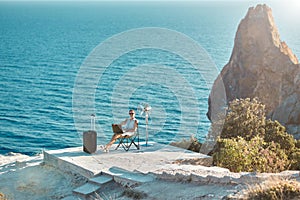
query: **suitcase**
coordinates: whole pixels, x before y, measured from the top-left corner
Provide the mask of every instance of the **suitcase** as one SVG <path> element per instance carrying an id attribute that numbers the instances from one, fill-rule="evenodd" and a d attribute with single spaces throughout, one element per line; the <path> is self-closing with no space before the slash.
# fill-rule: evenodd
<path id="1" fill-rule="evenodd" d="M 90 153 L 91 154 L 96 152 L 97 150 L 97 135 L 96 131 L 95 131 L 89 130 L 91 131 L 87 131 L 83 133 L 83 151 L 87 153 Z"/>

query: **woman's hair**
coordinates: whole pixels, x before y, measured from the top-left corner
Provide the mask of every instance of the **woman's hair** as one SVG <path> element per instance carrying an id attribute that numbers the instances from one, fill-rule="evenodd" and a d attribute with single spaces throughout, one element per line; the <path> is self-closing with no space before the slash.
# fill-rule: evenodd
<path id="1" fill-rule="evenodd" d="M 134 113 L 136 112 L 132 109 L 130 109 L 129 112 L 134 112 Z"/>

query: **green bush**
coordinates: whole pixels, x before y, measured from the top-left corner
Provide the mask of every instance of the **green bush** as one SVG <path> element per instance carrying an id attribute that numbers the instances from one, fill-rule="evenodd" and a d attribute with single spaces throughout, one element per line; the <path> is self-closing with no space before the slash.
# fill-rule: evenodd
<path id="1" fill-rule="evenodd" d="M 289 154 L 294 150 L 296 142 L 292 135 L 288 134 L 285 129 L 285 127 L 281 125 L 278 121 L 267 120 L 266 123 L 265 127 L 265 131 L 264 140 L 267 142 L 274 142 L 280 145 L 280 148 L 286 150 L 287 154 Z"/>
<path id="2" fill-rule="evenodd" d="M 289 169 L 292 170 L 300 170 L 300 148 L 296 148 L 298 149 L 295 149 L 295 151 L 291 153 L 290 157 L 291 165 Z"/>
<path id="3" fill-rule="evenodd" d="M 297 140 L 295 143 L 295 147 L 299 149 L 300 149 L 300 140 Z"/>
<path id="4" fill-rule="evenodd" d="M 295 144 L 295 148 L 293 152 L 291 153 L 290 158 L 291 162 L 291 166 L 290 169 L 293 170 L 300 170 L 300 140 L 297 140 Z"/>
<path id="5" fill-rule="evenodd" d="M 217 145 L 217 152 L 213 156 L 214 164 L 218 166 L 227 168 L 231 171 L 236 172 L 246 171 L 251 172 L 279 172 L 285 169 L 289 162 L 287 157 L 283 150 L 279 148 L 275 143 L 267 143 L 259 136 L 257 136 L 248 141 L 241 137 L 230 139 L 219 139 Z"/>
<path id="6" fill-rule="evenodd" d="M 255 98 L 252 100 L 249 98 L 245 99 L 237 99 L 231 102 L 230 102 L 225 120 L 221 134 L 221 138 L 234 138 L 238 136 L 242 137 L 247 140 L 249 140 L 257 135 L 264 135 L 265 115 L 265 105 L 259 102 L 257 98 Z"/>
<path id="7" fill-rule="evenodd" d="M 277 172 L 288 169 L 299 170 L 300 168 L 300 146 L 299 141 L 294 140 L 293 136 L 287 133 L 285 127 L 281 125 L 278 121 L 266 120 L 265 115 L 265 106 L 261 103 L 256 98 L 252 100 L 248 98 L 247 99 L 235 100 L 229 104 L 220 137 L 212 152 L 215 164 L 222 167 L 226 167 L 233 171 Z M 217 126 L 212 123 L 212 127 Z"/>

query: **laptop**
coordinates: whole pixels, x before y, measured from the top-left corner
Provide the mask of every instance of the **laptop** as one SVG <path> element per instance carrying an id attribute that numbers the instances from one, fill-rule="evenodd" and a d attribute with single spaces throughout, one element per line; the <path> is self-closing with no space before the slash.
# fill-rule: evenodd
<path id="1" fill-rule="evenodd" d="M 124 133 L 122 129 L 117 125 L 119 124 L 112 124 L 112 129 L 114 133 L 120 134 Z"/>

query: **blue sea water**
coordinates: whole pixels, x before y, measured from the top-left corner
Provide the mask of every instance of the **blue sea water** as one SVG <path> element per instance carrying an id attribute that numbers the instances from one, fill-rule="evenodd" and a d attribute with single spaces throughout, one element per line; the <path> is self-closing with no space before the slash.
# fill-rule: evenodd
<path id="1" fill-rule="evenodd" d="M 256 5 L 252 2 L 191 2 L 187 3 L 179 2 L 142 2 L 75 2 L 0 2 L 0 155 L 9 152 L 18 152 L 31 155 L 46 149 L 55 149 L 82 145 L 82 139 L 81 130 L 76 129 L 72 108 L 74 84 L 80 68 L 85 60 L 94 48 L 102 42 L 115 35 L 132 29 L 148 27 L 160 27 L 183 33 L 199 43 L 207 52 L 219 70 L 228 62 L 232 49 L 236 30 L 240 21 L 246 14 L 248 7 Z M 112 103 L 112 98 L 115 88 L 129 70 L 141 65 L 159 65 L 173 68 L 185 78 L 189 83 L 196 95 L 196 104 L 199 108 L 199 121 L 195 122 L 196 132 L 179 132 L 180 126 L 186 122 L 182 117 L 182 106 L 177 94 L 165 85 L 152 83 L 138 86 L 128 99 L 128 105 L 122 105 L 127 109 L 131 108 L 136 109 L 140 102 L 147 102 L 153 107 L 149 124 L 149 138 L 157 142 L 166 143 L 188 137 L 193 134 L 200 140 L 204 139 L 210 124 L 206 117 L 209 89 L 201 76 L 195 76 L 196 73 L 187 62 L 178 56 L 166 51 L 155 49 L 140 49 L 123 55 L 113 62 L 102 75 L 95 93 L 95 109 L 99 145 L 107 142 L 111 133 L 110 124 L 118 121 L 113 114 L 113 106 L 120 106 Z M 273 10 L 273 14 L 281 36 L 287 43 L 296 55 L 300 55 L 299 23 L 291 20 L 275 6 Z M 141 116 L 137 115 L 141 125 L 142 139 L 144 139 L 145 125 L 144 120 Z M 154 77 L 145 77 L 153 80 L 164 79 L 159 73 Z M 157 116 L 158 110 L 165 116 Z M 127 118 L 127 111 L 122 116 Z"/>

